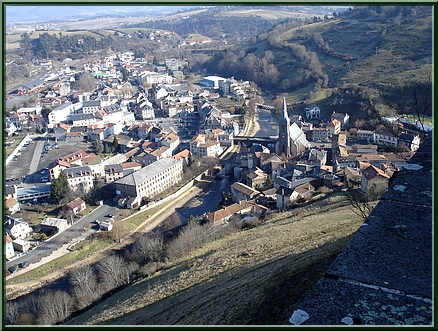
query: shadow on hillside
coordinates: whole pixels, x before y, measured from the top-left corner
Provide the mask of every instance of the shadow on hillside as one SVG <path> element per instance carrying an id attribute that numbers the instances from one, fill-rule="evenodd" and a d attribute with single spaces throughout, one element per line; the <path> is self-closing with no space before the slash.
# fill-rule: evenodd
<path id="1" fill-rule="evenodd" d="M 286 325 L 293 311 L 313 285 L 323 274 L 341 251 L 352 235 L 340 239 L 302 253 L 279 258 L 275 257 L 263 262 L 249 261 L 246 265 L 234 267 L 208 280 L 179 291 L 171 296 L 117 318 L 110 319 L 101 324 L 110 325 Z M 201 266 L 207 255 L 196 258 L 162 276 L 140 283 L 125 291 L 145 292 L 145 295 L 154 295 L 149 292 L 154 284 L 180 278 L 179 274 L 187 270 L 187 277 L 197 269 L 205 268 L 212 269 L 211 265 Z M 104 302 L 106 307 L 116 305 L 118 294 Z M 248 259 L 249 255 L 244 252 L 230 258 L 237 259 Z"/>

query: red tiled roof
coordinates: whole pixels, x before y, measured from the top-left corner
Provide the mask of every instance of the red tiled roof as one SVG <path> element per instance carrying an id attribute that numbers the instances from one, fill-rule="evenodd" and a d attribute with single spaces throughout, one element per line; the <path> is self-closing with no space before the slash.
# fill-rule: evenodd
<path id="1" fill-rule="evenodd" d="M 388 175 L 380 169 L 372 165 L 368 166 L 370 167 L 365 168 L 362 172 L 362 173 L 367 180 L 373 179 L 374 178 L 378 176 L 381 176 L 389 179 L 391 177 Z"/>
<path id="2" fill-rule="evenodd" d="M 247 201 L 243 201 L 240 203 L 236 203 L 234 204 L 217 211 L 208 214 L 206 217 L 210 222 L 216 222 L 232 216 L 233 214 L 244 211 L 244 210 L 249 211 L 253 208 L 253 204 Z"/>
<path id="3" fill-rule="evenodd" d="M 171 157 L 178 160 L 186 159 L 190 154 L 190 151 L 187 149 L 184 150 L 178 153 Z"/>
<path id="4" fill-rule="evenodd" d="M 73 209 L 77 207 L 80 207 L 84 202 L 81 198 L 77 198 L 73 200 L 66 204 L 69 208 Z"/>
<path id="5" fill-rule="evenodd" d="M 136 167 L 141 167 L 141 164 L 140 164 L 136 162 L 126 162 L 121 164 L 123 169 L 131 168 Z"/>

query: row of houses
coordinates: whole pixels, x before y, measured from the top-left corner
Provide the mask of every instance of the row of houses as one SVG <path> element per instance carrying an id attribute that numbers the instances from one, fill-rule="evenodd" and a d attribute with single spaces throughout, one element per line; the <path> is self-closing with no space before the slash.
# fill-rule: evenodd
<path id="1" fill-rule="evenodd" d="M 301 157 L 287 160 L 274 153 L 265 153 L 257 152 L 250 155 L 242 155 L 242 162 L 236 175 L 240 180 L 231 185 L 231 198 L 237 203 L 243 201 L 254 200 L 261 204 L 273 209 L 283 209 L 291 206 L 301 201 L 306 201 L 316 194 L 318 188 L 324 186 L 330 189 L 339 190 L 353 188 L 372 200 L 377 199 L 387 190 L 389 180 L 394 172 L 389 162 L 374 165 L 368 162 L 357 160 L 353 167 L 345 167 L 333 172 L 333 166 L 326 166 L 326 151 L 310 150 Z"/>
<path id="2" fill-rule="evenodd" d="M 396 148 L 402 148 L 414 152 L 419 148 L 420 140 L 419 134 L 413 134 L 399 129 L 391 124 L 390 127 L 380 126 L 374 130 L 366 130 L 358 129 L 356 134 L 357 140 L 382 146 Z M 333 112 L 329 122 L 321 124 L 316 128 L 312 122 L 304 122 L 301 115 L 293 115 L 290 120 L 296 123 L 306 134 L 306 136 L 309 140 L 317 142 L 329 142 L 334 134 L 338 134 L 345 129 L 346 124 L 348 124 L 350 116 L 346 113 L 339 113 Z M 321 118 L 321 109 L 316 106 L 306 108 L 306 117 L 308 120 Z M 398 121 L 395 117 L 391 122 L 392 124 Z M 390 122 L 389 119 L 382 118 L 383 121 Z"/>
<path id="3" fill-rule="evenodd" d="M 8 215 L 4 215 L 4 223 L 5 243 L 4 256 L 6 260 L 10 260 L 20 255 L 28 252 L 31 248 L 31 240 L 29 240 L 35 232 L 51 235 L 61 232 L 67 229 L 71 223 L 66 219 L 50 217 L 45 217 L 37 226 L 33 228 L 21 217 L 17 218 Z M 81 198 L 76 198 L 62 206 L 62 211 L 67 215 L 77 215 L 87 207 L 85 203 Z"/>

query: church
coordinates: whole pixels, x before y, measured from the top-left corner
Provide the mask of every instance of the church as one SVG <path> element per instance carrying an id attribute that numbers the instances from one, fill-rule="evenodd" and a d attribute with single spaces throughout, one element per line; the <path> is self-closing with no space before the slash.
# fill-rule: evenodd
<path id="1" fill-rule="evenodd" d="M 278 155 L 284 154 L 287 157 L 295 156 L 300 154 L 306 149 L 311 147 L 310 142 L 306 139 L 306 135 L 301 129 L 295 122 L 290 125 L 290 120 L 287 111 L 286 101 L 284 97 L 283 105 L 283 109 L 282 116 L 279 121 L 279 130 L 278 141 L 276 151 Z"/>

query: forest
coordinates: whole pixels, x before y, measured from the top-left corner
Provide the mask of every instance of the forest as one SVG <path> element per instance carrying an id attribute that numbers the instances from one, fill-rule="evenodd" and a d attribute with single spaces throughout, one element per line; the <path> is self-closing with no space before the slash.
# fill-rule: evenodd
<path id="1" fill-rule="evenodd" d="M 74 59 L 78 57 L 82 57 L 95 51 L 104 49 L 108 49 L 114 45 L 114 41 L 111 36 L 99 38 L 98 41 L 94 36 L 77 34 L 73 35 L 64 35 L 60 31 L 57 36 L 56 34 L 43 33 L 37 38 L 32 39 L 29 34 L 26 32 L 21 35 L 21 40 L 20 45 L 22 49 L 30 51 L 32 56 L 41 59 L 52 59 L 63 60 L 66 56 Z"/>

